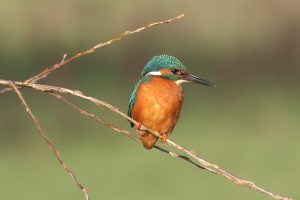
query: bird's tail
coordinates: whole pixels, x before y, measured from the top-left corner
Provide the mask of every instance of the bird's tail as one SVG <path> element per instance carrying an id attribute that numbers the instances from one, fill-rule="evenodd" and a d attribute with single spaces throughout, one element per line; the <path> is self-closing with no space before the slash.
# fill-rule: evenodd
<path id="1" fill-rule="evenodd" d="M 145 131 L 139 131 L 140 138 L 142 142 L 144 147 L 147 149 L 150 149 L 148 150 L 152 149 L 156 142 L 157 142 L 158 138 L 155 136 L 150 134 Z"/>

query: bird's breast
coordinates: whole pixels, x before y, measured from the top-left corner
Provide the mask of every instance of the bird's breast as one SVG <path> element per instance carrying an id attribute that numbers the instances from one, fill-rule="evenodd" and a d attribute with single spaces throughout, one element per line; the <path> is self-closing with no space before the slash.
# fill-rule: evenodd
<path id="1" fill-rule="evenodd" d="M 183 92 L 181 86 L 177 84 L 173 81 L 159 77 L 154 76 L 147 83 L 142 83 L 138 90 L 137 89 L 136 100 L 132 113 L 132 117 L 137 121 L 148 127 L 161 133 L 167 133 L 171 132 L 176 123 L 180 113 L 181 106 L 183 102 Z"/>

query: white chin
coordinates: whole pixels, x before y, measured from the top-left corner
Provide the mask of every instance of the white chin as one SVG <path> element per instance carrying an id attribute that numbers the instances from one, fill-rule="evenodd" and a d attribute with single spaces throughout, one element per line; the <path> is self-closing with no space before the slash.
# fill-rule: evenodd
<path id="1" fill-rule="evenodd" d="M 179 85 L 185 82 L 189 82 L 186 80 L 178 80 L 176 81 L 175 81 L 177 85 Z"/>

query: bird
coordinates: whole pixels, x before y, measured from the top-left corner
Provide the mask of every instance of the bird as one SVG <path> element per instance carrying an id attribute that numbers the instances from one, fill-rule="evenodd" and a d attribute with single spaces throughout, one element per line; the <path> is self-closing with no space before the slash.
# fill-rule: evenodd
<path id="1" fill-rule="evenodd" d="M 165 143 L 168 137 L 173 130 L 178 120 L 184 99 L 183 90 L 181 84 L 187 82 L 191 82 L 208 86 L 216 86 L 210 82 L 189 73 L 187 69 L 180 60 L 173 56 L 167 55 L 159 55 L 153 57 L 144 67 L 141 74 L 142 78 L 137 82 L 132 90 L 129 101 L 129 106 L 127 115 L 136 121 L 137 125 L 131 122 L 131 127 L 135 127 L 138 132 L 139 138 L 146 149 L 152 149 L 159 138 L 144 130 L 140 130 L 141 125 L 158 132 L 161 136 L 161 142 Z"/>

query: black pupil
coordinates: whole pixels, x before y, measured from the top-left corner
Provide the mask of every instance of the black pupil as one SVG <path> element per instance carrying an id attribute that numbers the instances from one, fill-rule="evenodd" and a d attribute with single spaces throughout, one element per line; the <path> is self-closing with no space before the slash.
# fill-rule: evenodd
<path id="1" fill-rule="evenodd" d="M 176 69 L 172 69 L 172 72 L 175 74 L 180 74 L 180 71 Z"/>

